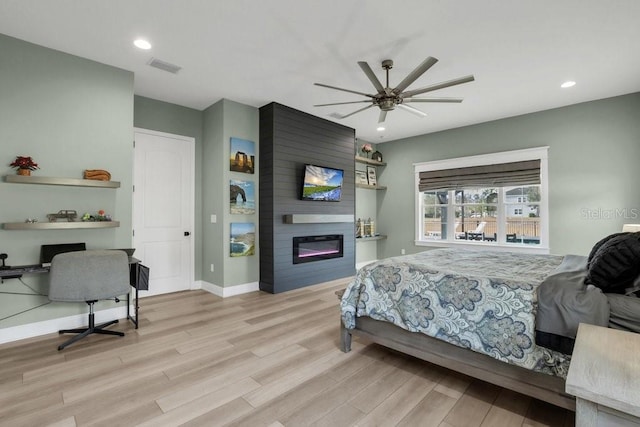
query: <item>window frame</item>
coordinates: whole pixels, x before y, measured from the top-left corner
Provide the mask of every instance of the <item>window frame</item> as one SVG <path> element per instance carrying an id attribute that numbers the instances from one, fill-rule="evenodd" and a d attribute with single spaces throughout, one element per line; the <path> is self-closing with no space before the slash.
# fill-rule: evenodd
<path id="1" fill-rule="evenodd" d="M 415 180 L 414 188 L 415 200 L 415 217 L 414 228 L 415 234 L 414 245 L 419 246 L 444 247 L 462 247 L 485 248 L 489 250 L 504 250 L 517 252 L 538 253 L 549 254 L 549 218 L 548 199 L 549 195 L 548 174 L 548 146 L 531 148 L 448 159 L 417 163 L 413 163 Z M 422 194 L 419 190 L 420 172 L 507 163 L 527 160 L 540 160 L 540 186 L 541 198 L 539 202 L 540 216 L 540 245 L 534 245 L 522 243 L 516 243 L 458 240 L 446 236 L 448 240 L 424 240 L 424 231 Z M 497 225 L 503 227 L 507 223 Z M 453 209 L 449 215 L 453 216 Z"/>

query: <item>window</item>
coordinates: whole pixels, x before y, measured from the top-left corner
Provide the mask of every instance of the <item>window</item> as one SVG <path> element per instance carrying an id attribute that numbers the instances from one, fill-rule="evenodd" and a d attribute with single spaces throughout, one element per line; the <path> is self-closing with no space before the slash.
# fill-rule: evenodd
<path id="1" fill-rule="evenodd" d="M 416 245 L 447 245 L 456 244 L 498 246 L 537 252 L 546 252 L 548 247 L 547 172 L 547 147 L 522 150 L 424 163 L 414 165 L 416 177 Z"/>

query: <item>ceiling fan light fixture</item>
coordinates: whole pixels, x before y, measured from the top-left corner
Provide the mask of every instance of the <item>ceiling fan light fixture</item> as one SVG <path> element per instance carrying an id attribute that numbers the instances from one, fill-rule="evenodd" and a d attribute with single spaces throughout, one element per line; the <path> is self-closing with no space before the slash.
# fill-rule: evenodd
<path id="1" fill-rule="evenodd" d="M 429 69 L 439 61 L 435 58 L 428 57 L 405 77 L 395 88 L 391 88 L 389 82 L 389 71 L 393 66 L 393 61 L 389 59 L 382 61 L 382 67 L 385 71 L 386 77 L 386 88 L 380 81 L 366 61 L 359 61 L 358 64 L 376 90 L 376 94 L 370 94 L 320 83 L 314 83 L 315 85 L 363 96 L 370 99 L 315 105 L 316 106 L 325 106 L 358 103 L 369 103 L 370 105 L 340 117 L 344 119 L 372 107 L 378 107 L 380 111 L 378 123 L 384 123 L 388 111 L 394 110 L 396 106 L 420 117 L 425 117 L 426 113 L 403 103 L 418 102 L 443 102 L 458 103 L 463 100 L 459 98 L 412 98 L 413 96 L 473 81 L 475 76 L 471 75 L 435 84 L 418 89 L 405 90 Z"/>

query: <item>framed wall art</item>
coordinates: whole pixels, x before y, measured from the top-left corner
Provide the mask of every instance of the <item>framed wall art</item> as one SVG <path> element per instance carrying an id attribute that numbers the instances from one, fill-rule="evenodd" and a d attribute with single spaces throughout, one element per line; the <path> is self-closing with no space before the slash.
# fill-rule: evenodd
<path id="1" fill-rule="evenodd" d="M 377 186 L 376 168 L 372 166 L 367 166 L 367 175 L 368 185 L 375 186 Z"/>
<path id="2" fill-rule="evenodd" d="M 358 184 L 368 185 L 368 182 L 367 171 L 357 170 L 355 172 L 355 183 Z"/>
<path id="3" fill-rule="evenodd" d="M 250 256 L 255 254 L 255 223 L 230 223 L 230 256 L 235 257 Z"/>
<path id="4" fill-rule="evenodd" d="M 230 214 L 243 214 L 247 215 L 256 213 L 255 205 L 255 186 L 253 181 L 236 180 L 232 179 L 230 181 Z"/>
<path id="5" fill-rule="evenodd" d="M 255 166 L 255 143 L 252 141 L 231 137 L 230 140 L 230 171 L 254 174 Z"/>

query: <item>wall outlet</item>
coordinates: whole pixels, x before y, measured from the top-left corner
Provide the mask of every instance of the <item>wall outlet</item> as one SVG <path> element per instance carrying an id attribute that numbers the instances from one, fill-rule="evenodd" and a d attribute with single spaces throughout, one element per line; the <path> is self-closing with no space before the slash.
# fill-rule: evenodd
<path id="1" fill-rule="evenodd" d="M 403 249 L 405 248 L 401 249 L 401 255 L 405 255 L 406 253 L 405 249 Z"/>
<path id="2" fill-rule="evenodd" d="M 214 272 L 214 266 L 213 262 L 210 266 L 210 271 L 213 272 Z"/>
<path id="3" fill-rule="evenodd" d="M 212 223 L 216 223 L 217 221 L 217 215 L 215 214 L 211 214 L 210 218 L 210 222 Z"/>

